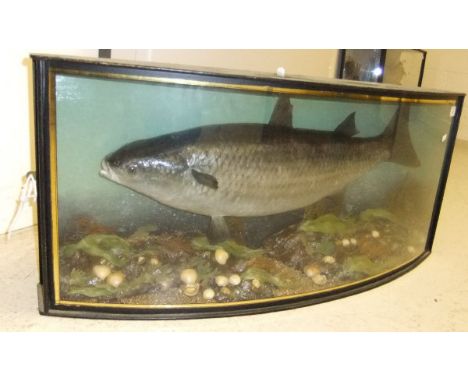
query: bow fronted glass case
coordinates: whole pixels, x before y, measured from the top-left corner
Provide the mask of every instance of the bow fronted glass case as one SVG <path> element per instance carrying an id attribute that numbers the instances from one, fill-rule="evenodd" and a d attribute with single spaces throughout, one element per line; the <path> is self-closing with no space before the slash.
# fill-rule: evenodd
<path id="1" fill-rule="evenodd" d="M 390 280 L 412 268 L 430 253 L 463 101 L 461 94 L 347 81 L 300 78 L 282 78 L 256 73 L 240 73 L 196 68 L 135 64 L 53 56 L 33 56 L 34 66 L 40 262 L 39 305 L 41 314 L 81 317 L 122 318 L 189 318 L 255 313 L 303 306 L 356 293 Z"/>

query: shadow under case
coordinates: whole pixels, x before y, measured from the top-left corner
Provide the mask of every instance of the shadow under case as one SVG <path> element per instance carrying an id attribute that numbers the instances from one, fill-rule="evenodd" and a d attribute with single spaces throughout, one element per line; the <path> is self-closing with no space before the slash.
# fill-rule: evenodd
<path id="1" fill-rule="evenodd" d="M 463 104 L 463 94 L 349 81 L 277 77 L 253 73 L 52 56 L 33 55 L 34 68 L 40 264 L 39 309 L 41 314 L 78 317 L 139 319 L 211 317 L 265 312 L 308 305 L 350 295 L 387 282 L 416 266 L 430 253 Z"/>

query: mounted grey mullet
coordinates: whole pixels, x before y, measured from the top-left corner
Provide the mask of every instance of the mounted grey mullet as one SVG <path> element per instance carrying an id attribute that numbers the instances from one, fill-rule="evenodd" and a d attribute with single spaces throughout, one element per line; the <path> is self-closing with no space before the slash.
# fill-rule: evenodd
<path id="1" fill-rule="evenodd" d="M 219 240 L 230 235 L 223 217 L 230 216 L 244 217 L 272 215 L 305 207 L 331 194 L 338 192 L 346 185 L 382 161 L 390 161 L 408 166 L 419 166 L 419 161 L 411 143 L 408 128 L 408 105 L 402 104 L 379 136 L 363 138 L 354 136 L 359 133 L 355 125 L 355 113 L 351 113 L 333 132 L 292 128 L 292 107 L 289 97 L 282 95 L 278 99 L 268 124 L 243 123 L 203 126 L 154 138 L 136 141 L 125 145 L 109 155 L 102 161 L 100 174 L 108 179 L 174 208 L 212 217 L 213 237 Z"/>

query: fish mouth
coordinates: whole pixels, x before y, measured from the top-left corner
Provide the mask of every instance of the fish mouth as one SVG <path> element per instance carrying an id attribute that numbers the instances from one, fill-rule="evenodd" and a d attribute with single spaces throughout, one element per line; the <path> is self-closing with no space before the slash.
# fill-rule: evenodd
<path id="1" fill-rule="evenodd" d="M 112 171 L 107 161 L 104 158 L 101 163 L 101 168 L 99 172 L 100 177 L 101 176 L 109 179 L 112 180 Z"/>

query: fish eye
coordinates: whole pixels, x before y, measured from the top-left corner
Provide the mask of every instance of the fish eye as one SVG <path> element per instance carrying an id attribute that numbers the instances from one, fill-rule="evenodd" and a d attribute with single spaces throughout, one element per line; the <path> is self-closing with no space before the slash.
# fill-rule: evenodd
<path id="1" fill-rule="evenodd" d="M 137 166 L 133 165 L 127 167 L 127 173 L 131 175 L 134 175 L 137 171 Z"/>

